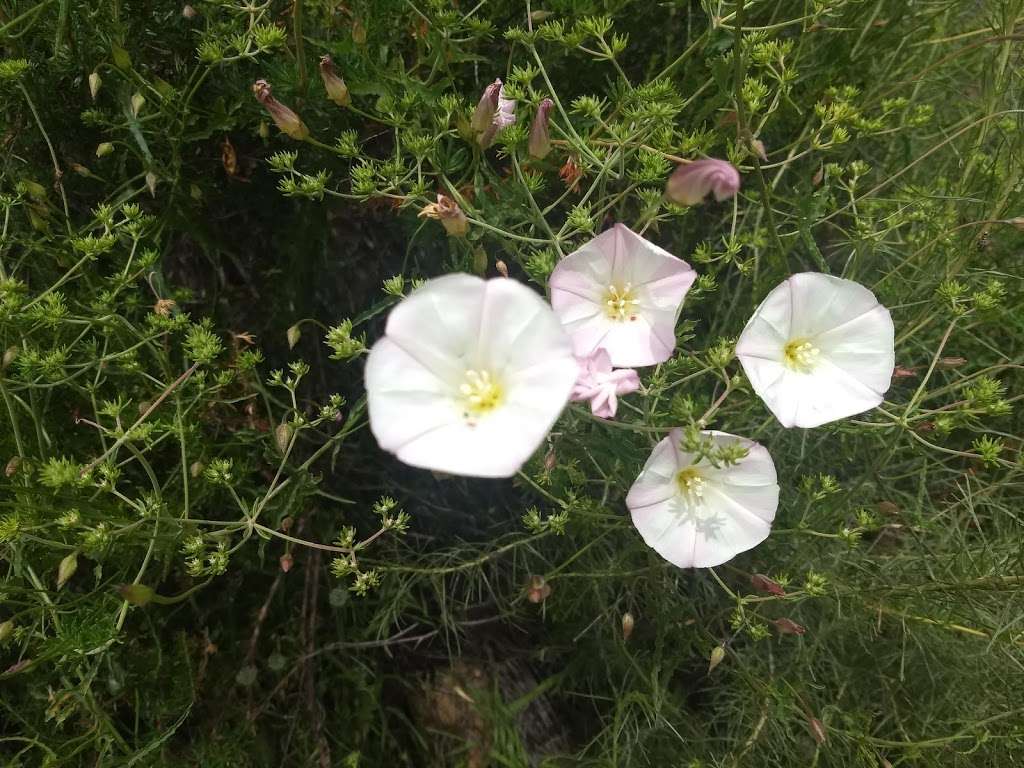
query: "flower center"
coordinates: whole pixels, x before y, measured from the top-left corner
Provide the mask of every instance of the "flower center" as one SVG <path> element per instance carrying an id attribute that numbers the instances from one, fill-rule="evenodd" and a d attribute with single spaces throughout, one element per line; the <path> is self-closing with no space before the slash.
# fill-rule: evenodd
<path id="1" fill-rule="evenodd" d="M 459 386 L 459 390 L 462 396 L 462 401 L 465 417 L 472 422 L 475 418 L 493 410 L 500 405 L 503 399 L 503 392 L 499 383 L 491 376 L 490 372 L 485 370 L 479 371 L 470 369 L 465 372 L 463 383 Z"/>
<path id="2" fill-rule="evenodd" d="M 797 339 L 787 343 L 784 348 L 784 364 L 790 369 L 797 372 L 808 373 L 816 367 L 820 359 L 820 350 L 807 340 Z"/>
<path id="3" fill-rule="evenodd" d="M 706 482 L 697 468 L 692 466 L 679 471 L 676 477 L 676 481 L 681 495 L 686 502 L 691 507 L 695 507 L 700 506 L 703 502 L 703 496 L 706 486 Z"/>
<path id="4" fill-rule="evenodd" d="M 611 319 L 620 322 L 637 320 L 636 307 L 638 303 L 633 291 L 631 283 L 627 283 L 623 286 L 609 285 L 604 297 L 607 316 Z"/>

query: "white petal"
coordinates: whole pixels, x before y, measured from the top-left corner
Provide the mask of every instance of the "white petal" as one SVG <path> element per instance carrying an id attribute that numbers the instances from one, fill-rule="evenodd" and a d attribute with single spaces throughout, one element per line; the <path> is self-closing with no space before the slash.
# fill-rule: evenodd
<path id="1" fill-rule="evenodd" d="M 630 491 L 626 500 L 635 526 L 647 544 L 663 557 L 679 567 L 711 567 L 722 563 L 755 546 L 767 537 L 777 508 L 779 491 L 774 465 L 766 449 L 757 443 L 722 432 L 703 432 L 718 445 L 727 445 L 738 441 L 748 448 L 748 455 L 735 465 L 715 468 L 704 459 L 696 463 L 706 483 L 701 508 L 695 512 L 688 509 L 679 492 L 675 477 L 680 470 L 692 465 L 695 457 L 678 449 L 683 432 L 677 428 L 658 444 Z"/>
<path id="2" fill-rule="evenodd" d="M 792 322 L 790 338 L 812 337 L 838 327 L 878 307 L 878 301 L 869 289 L 853 281 L 820 273 L 797 273 L 787 280 L 791 294 Z"/>
<path id="3" fill-rule="evenodd" d="M 894 352 L 894 327 L 889 310 L 877 304 L 873 309 L 840 326 L 815 337 L 814 343 L 820 350 L 821 356 L 881 396 L 890 388 L 895 363 Z"/>

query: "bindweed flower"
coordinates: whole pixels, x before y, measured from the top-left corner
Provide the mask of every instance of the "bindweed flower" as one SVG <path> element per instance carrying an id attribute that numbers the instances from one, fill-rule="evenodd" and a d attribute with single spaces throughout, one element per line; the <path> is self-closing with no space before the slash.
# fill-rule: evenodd
<path id="1" fill-rule="evenodd" d="M 451 198 L 438 192 L 437 202 L 426 205 L 419 211 L 418 216 L 440 221 L 449 235 L 456 236 L 465 236 L 469 228 L 469 221 L 459 205 Z"/>
<path id="2" fill-rule="evenodd" d="M 547 304 L 533 291 L 512 279 L 498 278 L 487 281 L 463 273 L 432 279 L 400 302 L 389 314 L 384 337 L 373 346 L 366 365 L 365 377 L 371 430 L 381 447 L 412 466 L 466 476 L 503 477 L 512 476 L 540 445 L 567 402 L 578 372 L 570 341 Z"/>
<path id="3" fill-rule="evenodd" d="M 546 97 L 538 106 L 534 121 L 531 127 L 528 143 L 528 153 L 531 158 L 542 159 L 548 155 L 551 149 L 551 144 L 549 132 L 550 111 L 553 106 L 553 101 Z"/>
<path id="4" fill-rule="evenodd" d="M 607 350 L 612 365 L 623 367 L 654 365 L 670 358 L 676 345 L 675 324 L 685 295 L 696 278 L 694 270 L 685 262 L 638 235 L 624 225 L 617 224 L 559 262 L 550 276 L 552 306 L 572 338 L 575 354 L 580 357 L 588 357 L 601 347 Z"/>
<path id="5" fill-rule="evenodd" d="M 686 452 L 682 449 L 683 429 L 676 428 L 657 445 L 628 493 L 626 501 L 635 526 L 647 544 L 668 561 L 680 567 L 712 567 L 728 561 L 737 554 L 756 546 L 768 536 L 778 504 L 779 492 L 774 464 L 767 450 L 755 442 L 717 431 L 702 432 L 719 448 L 739 444 L 748 452 L 737 463 L 716 466 L 706 457 Z"/>
<path id="6" fill-rule="evenodd" d="M 337 73 L 330 55 L 324 55 L 320 58 L 319 67 L 320 74 L 329 99 L 338 106 L 345 107 L 352 103 L 348 88 L 343 79 Z"/>
<path id="7" fill-rule="evenodd" d="M 814 427 L 869 410 L 880 404 L 890 385 L 894 367 L 894 327 L 889 311 L 879 303 L 871 291 L 855 282 L 819 273 L 799 273 L 786 280 L 769 293 L 746 325 L 736 345 L 736 353 L 756 393 L 785 427 Z"/>
<path id="8" fill-rule="evenodd" d="M 264 106 L 279 129 L 295 140 L 305 140 L 310 135 L 306 126 L 294 111 L 279 102 L 273 97 L 270 84 L 262 79 L 255 82 L 252 89 L 257 100 Z"/>
<path id="9" fill-rule="evenodd" d="M 576 402 L 589 401 L 594 415 L 600 418 L 611 419 L 617 414 L 617 396 L 637 391 L 640 387 L 640 378 L 634 369 L 613 369 L 607 350 L 600 348 L 587 358 L 577 358 L 579 374 L 569 399 Z"/>
<path id="10" fill-rule="evenodd" d="M 515 101 L 504 97 L 504 86 L 501 79 L 497 79 L 486 88 L 474 112 L 470 125 L 477 138 L 478 143 L 484 150 L 490 146 L 499 132 L 515 122 Z"/>
<path id="11" fill-rule="evenodd" d="M 735 195 L 740 187 L 740 176 L 738 170 L 730 163 L 717 159 L 701 159 L 678 167 L 670 177 L 667 183 L 665 193 L 669 200 L 680 205 L 690 206 L 700 204 L 708 194 L 713 194 L 716 200 L 720 202 Z"/>

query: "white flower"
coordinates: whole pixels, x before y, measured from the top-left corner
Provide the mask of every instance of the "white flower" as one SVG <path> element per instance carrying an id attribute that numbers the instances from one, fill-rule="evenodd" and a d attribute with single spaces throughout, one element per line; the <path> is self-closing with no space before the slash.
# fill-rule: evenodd
<path id="1" fill-rule="evenodd" d="M 814 427 L 869 410 L 880 404 L 889 387 L 894 368 L 894 327 L 889 311 L 881 305 L 871 291 L 856 282 L 818 273 L 799 273 L 780 284 L 763 301 L 745 327 L 735 349 L 754 390 L 785 427 Z"/>
<path id="2" fill-rule="evenodd" d="M 710 567 L 718 565 L 757 545 L 768 536 L 778 504 L 779 491 L 774 464 L 767 450 L 757 443 L 722 432 L 706 431 L 701 434 L 719 447 L 740 443 L 749 452 L 734 465 L 713 466 L 708 459 L 682 451 L 683 430 L 676 428 L 657 445 L 625 499 L 635 526 L 647 544 L 667 560 L 680 567 Z"/>
<path id="3" fill-rule="evenodd" d="M 571 336 L 576 354 L 586 358 L 602 347 L 606 349 L 614 366 L 622 367 L 653 365 L 668 360 L 675 348 L 675 325 L 685 295 L 696 278 L 696 274 L 687 263 L 641 237 L 622 224 L 617 224 L 560 261 L 550 276 L 552 306 Z"/>
<path id="4" fill-rule="evenodd" d="M 535 293 L 518 282 L 503 278 L 488 280 L 457 273 L 428 281 L 397 305 L 387 318 L 386 335 L 373 346 L 367 362 L 365 376 L 371 429 L 381 447 L 409 465 L 461 475 L 485 477 L 513 476 L 540 444 L 566 404 L 578 372 L 570 342 L 548 305 Z"/>
<path id="5" fill-rule="evenodd" d="M 618 396 L 634 392 L 640 388 L 641 383 L 637 372 L 632 369 L 613 369 L 607 351 L 602 348 L 587 358 L 577 358 L 579 369 L 579 375 L 571 393 L 571 400 L 575 402 L 590 401 L 592 413 L 599 418 L 610 419 L 616 415 Z"/>

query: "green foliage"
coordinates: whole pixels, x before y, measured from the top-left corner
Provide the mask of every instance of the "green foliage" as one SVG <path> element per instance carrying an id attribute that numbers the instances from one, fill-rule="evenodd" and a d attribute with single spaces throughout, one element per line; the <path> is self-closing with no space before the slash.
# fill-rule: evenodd
<path id="1" fill-rule="evenodd" d="M 0 760 L 5 766 L 554 765 L 603 766 L 1010 766 L 1024 761 L 1021 370 L 1024 365 L 1020 79 L 1015 40 L 1024 12 L 1021 0 L 770 3 L 553 0 L 547 3 L 378 0 L 176 4 L 9 0 L 0 11 L 0 136 L 0 464 Z M 510 482 L 464 480 L 407 468 L 379 450 L 368 428 L 361 365 L 393 305 L 427 278 L 459 270 L 523 279 L 542 290 L 559 259 L 617 220 L 691 262 L 700 274 L 679 321 L 677 356 L 643 375 L 643 394 L 623 398 L 614 423 L 571 405 L 523 473 Z M 793 271 L 837 273 L 871 287 L 896 320 L 897 377 L 880 409 L 815 430 L 783 430 L 754 395 L 733 356 L 734 340 L 765 293 Z M 703 440 L 701 428 L 726 429 L 771 446 L 783 493 L 774 531 L 765 544 L 715 570 L 679 571 L 649 550 L 631 526 L 623 499 L 657 438 L 682 426 L 686 447 L 724 465 L 742 457 Z M 664 181 L 679 161 L 707 154 L 740 167 L 744 186 L 736 199 L 684 209 L 663 199 Z M 483 152 L 468 123 L 484 86 L 500 76 L 518 102 L 517 119 Z M 530 121 L 541 99 L 551 98 L 552 152 L 541 161 L 527 156 Z M 346 108 L 327 99 L 317 64 L 330 54 L 352 97 Z M 448 236 L 446 219 L 416 214 L 446 196 L 467 216 L 468 231 Z M 278 131 L 281 115 L 252 93 L 261 78 L 307 130 Z"/>

